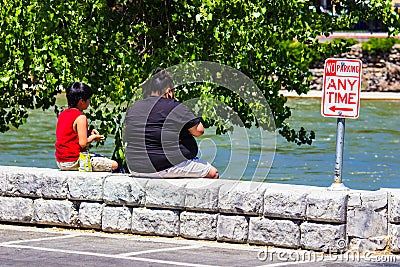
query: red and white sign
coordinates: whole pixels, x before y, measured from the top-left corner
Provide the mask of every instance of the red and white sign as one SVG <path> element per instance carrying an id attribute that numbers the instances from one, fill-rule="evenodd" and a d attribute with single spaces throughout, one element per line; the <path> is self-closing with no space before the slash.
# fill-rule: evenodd
<path id="1" fill-rule="evenodd" d="M 355 59 L 332 58 L 328 58 L 325 62 L 323 82 L 323 90 L 321 110 L 321 114 L 326 117 L 354 118 L 358 118 L 359 115 L 360 99 L 362 64 L 361 60 Z"/>

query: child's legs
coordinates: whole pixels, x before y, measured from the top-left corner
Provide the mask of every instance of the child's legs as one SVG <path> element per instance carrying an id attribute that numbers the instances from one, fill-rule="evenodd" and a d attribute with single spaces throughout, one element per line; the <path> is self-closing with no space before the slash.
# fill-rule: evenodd
<path id="1" fill-rule="evenodd" d="M 92 169 L 93 171 L 102 172 L 108 172 L 112 170 L 112 166 L 113 162 L 112 160 L 105 157 L 99 156 L 95 156 L 91 154 L 90 153 L 91 159 Z"/>
<path id="2" fill-rule="evenodd" d="M 57 166 L 58 166 L 60 170 L 65 171 L 77 171 L 79 168 L 79 160 L 72 162 L 57 162 Z"/>

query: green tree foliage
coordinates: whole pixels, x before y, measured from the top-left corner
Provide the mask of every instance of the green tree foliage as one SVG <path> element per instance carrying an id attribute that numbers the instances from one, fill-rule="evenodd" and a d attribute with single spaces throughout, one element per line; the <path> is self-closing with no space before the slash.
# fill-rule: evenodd
<path id="1" fill-rule="evenodd" d="M 55 96 L 72 81 L 82 81 L 91 85 L 95 92 L 91 102 L 92 110 L 89 120 L 102 122 L 97 126 L 102 133 L 115 135 L 116 146 L 115 157 L 122 158 L 120 124 L 129 101 L 156 66 L 169 67 L 183 62 L 208 61 L 220 63 L 237 69 L 252 79 L 262 91 L 272 110 L 277 128 L 286 139 L 301 144 L 311 142 L 315 134 L 304 129 L 294 130 L 286 121 L 291 115 L 290 107 L 286 106 L 286 98 L 279 94 L 281 87 L 302 94 L 308 92 L 310 79 L 309 65 L 316 57 L 325 58 L 346 50 L 349 46 L 345 41 L 329 44 L 320 44 L 316 36 L 327 35 L 334 29 L 349 27 L 361 19 L 378 18 L 390 29 L 390 33 L 398 33 L 398 14 L 390 8 L 391 1 L 340 1 L 337 15 L 322 13 L 312 5 L 314 1 L 296 0 L 251 1 L 231 0 L 150 0 L 41 0 L 20 1 L 16 0 L 0 0 L 0 132 L 7 131 L 11 125 L 17 127 L 26 121 L 28 109 L 39 108 L 46 109 L 55 105 Z M 204 96 L 214 98 L 230 106 L 239 113 L 246 126 L 254 125 L 257 120 L 239 97 L 230 91 L 210 86 L 195 85 L 187 87 L 188 93 L 177 95 L 180 100 Z M 203 117 L 205 126 L 217 126 L 221 133 L 225 130 L 216 119 Z"/>

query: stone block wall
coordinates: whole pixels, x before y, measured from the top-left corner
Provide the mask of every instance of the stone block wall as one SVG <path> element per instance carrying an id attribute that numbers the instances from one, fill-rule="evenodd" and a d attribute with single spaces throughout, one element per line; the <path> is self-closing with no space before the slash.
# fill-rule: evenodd
<path id="1" fill-rule="evenodd" d="M 360 59 L 363 63 L 362 86 L 362 91 L 393 92 L 400 92 L 400 44 L 395 44 L 389 53 L 378 55 L 371 55 L 362 52 L 361 44 L 357 44 L 351 47 L 350 52 L 336 56 L 339 58 L 349 58 Z M 311 90 L 322 90 L 322 82 L 324 71 L 324 62 L 321 61 L 311 67 L 310 71 L 312 74 L 312 79 L 310 87 Z"/>
<path id="2" fill-rule="evenodd" d="M 225 180 L 195 179 L 154 179 L 136 178 L 121 174 L 66 172 L 49 169 L 0 166 L 0 222 L 49 225 L 101 230 L 108 232 L 117 232 L 208 240 L 320 251 L 367 250 L 400 252 L 400 189 L 383 189 L 376 191 L 329 191 L 325 188 L 321 187 Z"/>

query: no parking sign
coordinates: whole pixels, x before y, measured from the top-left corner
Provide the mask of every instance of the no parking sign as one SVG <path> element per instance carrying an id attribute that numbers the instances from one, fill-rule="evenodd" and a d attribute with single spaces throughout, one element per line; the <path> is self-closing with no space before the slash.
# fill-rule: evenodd
<path id="1" fill-rule="evenodd" d="M 358 118 L 359 114 L 362 66 L 361 60 L 357 59 L 329 58 L 325 61 L 323 84 L 323 90 L 321 110 L 321 114 L 326 117 L 353 118 Z"/>
<path id="2" fill-rule="evenodd" d="M 344 148 L 345 118 L 358 118 L 359 114 L 360 104 L 361 76 L 362 70 L 362 60 L 357 59 L 329 58 L 325 62 L 323 82 L 323 91 L 321 109 L 321 114 L 326 117 L 337 117 L 337 127 L 336 150 L 335 160 L 334 183 L 328 188 L 332 190 L 347 190 L 349 189 L 342 184 L 342 179 L 343 152 Z"/>

